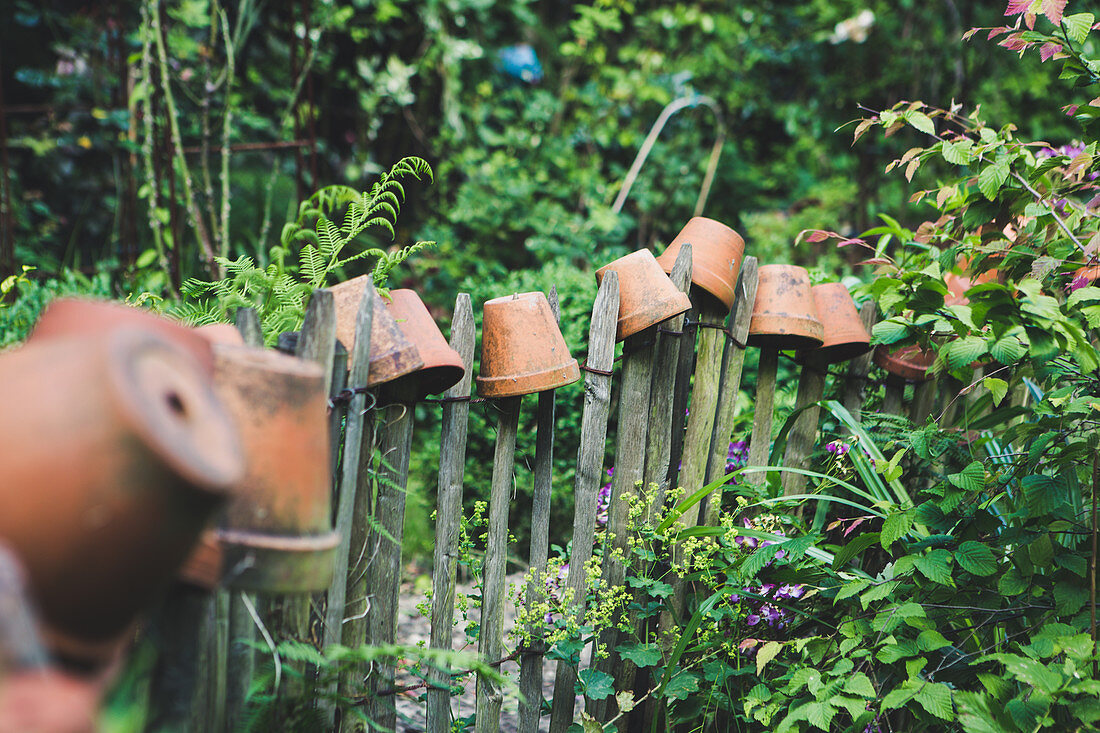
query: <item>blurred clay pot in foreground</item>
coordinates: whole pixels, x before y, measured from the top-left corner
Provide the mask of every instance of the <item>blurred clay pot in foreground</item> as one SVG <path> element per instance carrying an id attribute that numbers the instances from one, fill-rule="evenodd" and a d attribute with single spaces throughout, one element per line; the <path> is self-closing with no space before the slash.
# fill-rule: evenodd
<path id="1" fill-rule="evenodd" d="M 194 328 L 195 331 L 205 340 L 212 345 L 215 344 L 221 344 L 241 346 L 245 345 L 243 337 L 236 326 L 226 323 L 213 323 Z"/>
<path id="2" fill-rule="evenodd" d="M 798 361 L 811 359 L 824 363 L 834 363 L 846 361 L 870 351 L 870 336 L 864 326 L 847 287 L 841 283 L 828 283 L 811 287 L 817 312 L 824 329 L 824 340 L 819 348 L 797 352 Z"/>
<path id="3" fill-rule="evenodd" d="M 749 328 L 748 343 L 754 346 L 778 349 L 814 349 L 822 345 L 824 338 L 824 327 L 818 315 L 808 273 L 804 268 L 797 266 L 772 264 L 759 267 L 757 292 Z"/>
<path id="4" fill-rule="evenodd" d="M 932 350 L 925 350 L 915 344 L 893 349 L 884 344 L 878 346 L 875 350 L 873 359 L 875 364 L 883 368 L 889 373 L 910 381 L 927 381 L 930 377 L 928 372 L 936 357 L 936 352 Z"/>
<path id="5" fill-rule="evenodd" d="M 213 374 L 213 356 L 209 340 L 202 333 L 172 318 L 154 313 L 145 309 L 114 302 L 75 298 L 60 298 L 51 302 L 43 312 L 27 341 L 32 342 L 60 337 L 102 334 L 119 327 L 130 327 L 154 332 L 166 340 L 171 341 L 190 353 L 208 377 Z"/>
<path id="6" fill-rule="evenodd" d="M 371 333 L 370 366 L 368 376 L 368 387 L 392 381 L 425 366 L 416 346 L 407 339 L 387 309 L 384 301 L 375 289 L 371 275 L 363 275 L 331 287 L 335 302 L 337 326 L 337 337 L 349 353 L 348 369 L 353 366 L 356 321 L 359 308 L 364 292 L 368 289 L 374 299 Z M 364 385 L 348 385 L 359 387 Z"/>
<path id="7" fill-rule="evenodd" d="M 494 398 L 524 395 L 557 388 L 579 380 L 580 373 L 577 361 L 571 357 L 546 296 L 540 292 L 529 292 L 494 299 L 484 302 L 481 362 L 481 375 L 476 378 L 478 395 Z"/>
<path id="8" fill-rule="evenodd" d="M 416 371 L 397 380 L 411 389 L 414 397 L 418 399 L 430 394 L 440 394 L 460 381 L 466 372 L 460 355 L 450 346 L 417 293 L 410 289 L 398 289 L 390 292 L 390 301 L 386 303 L 386 308 L 406 338 L 415 346 L 424 365 Z"/>
<path id="9" fill-rule="evenodd" d="M 322 369 L 318 364 L 264 349 L 219 345 L 215 347 L 215 390 L 239 429 L 246 457 L 247 473 L 238 486 L 216 533 L 224 552 L 224 581 L 227 586 L 271 592 L 308 592 L 329 587 L 338 537 L 331 529 L 331 488 L 327 406 Z"/>
<path id="10" fill-rule="evenodd" d="M 26 570 L 29 593 L 38 610 L 45 641 L 56 654 L 75 661 L 94 663 L 109 655 L 138 613 L 165 587 L 192 547 L 204 525 L 245 472 L 239 435 L 213 392 L 206 376 L 190 354 L 150 331 L 118 327 L 84 337 L 40 338 L 0 357 L 0 491 L 0 538 L 13 549 Z"/>
<path id="11" fill-rule="evenodd" d="M 5 677 L 0 677 L 0 733 L 93 733 L 100 699 L 103 693 L 102 684 L 97 681 L 71 675 L 54 668 L 25 670 Z"/>
<path id="12" fill-rule="evenodd" d="M 736 294 L 736 286 L 744 253 L 744 240 L 734 230 L 718 221 L 702 217 L 692 217 L 664 252 L 656 258 L 665 272 L 670 274 L 682 245 L 690 242 L 692 246 L 692 283 L 701 289 L 717 298 L 728 308 L 732 308 Z"/>
<path id="13" fill-rule="evenodd" d="M 616 260 L 598 269 L 595 274 L 597 283 L 601 283 L 605 272 L 614 271 L 619 275 L 620 301 L 616 340 L 620 341 L 647 328 L 685 312 L 691 308 L 691 302 L 686 294 L 677 289 L 649 250 L 639 250 Z"/>

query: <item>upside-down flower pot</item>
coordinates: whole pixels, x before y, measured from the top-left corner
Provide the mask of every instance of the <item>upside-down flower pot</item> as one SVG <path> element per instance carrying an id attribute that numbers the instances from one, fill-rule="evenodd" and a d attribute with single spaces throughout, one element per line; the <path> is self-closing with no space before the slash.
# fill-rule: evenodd
<path id="1" fill-rule="evenodd" d="M 240 331 L 236 326 L 226 323 L 213 323 L 197 327 L 195 331 L 210 344 L 222 344 L 240 346 L 246 345 Z"/>
<path id="2" fill-rule="evenodd" d="M 578 362 L 571 357 L 546 296 L 540 292 L 528 292 L 485 301 L 483 314 L 481 372 L 476 381 L 478 394 L 488 398 L 500 398 L 529 394 L 557 388 L 579 380 L 580 374 Z"/>
<path id="3" fill-rule="evenodd" d="M 126 327 L 86 336 L 39 339 L 0 357 L 0 508 L 0 537 L 16 553 L 26 570 L 29 595 L 39 611 L 43 637 L 54 653 L 68 660 L 94 664 L 109 657 L 137 615 L 169 583 L 210 518 L 244 474 L 243 452 L 237 431 L 215 395 L 205 374 L 189 353 L 155 333 Z"/>
<path id="4" fill-rule="evenodd" d="M 824 327 L 819 317 L 810 284 L 808 272 L 803 267 L 788 265 L 764 265 L 759 268 L 757 292 L 749 328 L 748 343 L 754 346 L 779 349 L 814 349 L 822 345 L 824 338 Z"/>
<path id="5" fill-rule="evenodd" d="M 875 364 L 883 368 L 889 373 L 907 380 L 917 382 L 926 381 L 931 377 L 928 373 L 936 357 L 936 351 L 929 349 L 923 349 L 917 345 L 910 345 L 894 348 L 883 344 L 878 346 L 875 350 L 873 358 Z"/>
<path id="6" fill-rule="evenodd" d="M 213 356 L 209 340 L 198 331 L 170 317 L 159 315 L 145 309 L 113 302 L 76 298 L 62 298 L 52 301 L 44 310 L 29 337 L 29 342 L 68 336 L 101 334 L 115 328 L 126 326 L 154 332 L 190 352 L 207 376 L 213 375 Z"/>
<path id="7" fill-rule="evenodd" d="M 259 348 L 215 346 L 215 390 L 238 426 L 244 446 L 247 470 L 216 532 L 224 554 L 223 583 L 230 587 L 278 593 L 315 591 L 327 588 L 331 580 L 338 536 L 331 528 L 331 489 L 327 405 L 322 369 L 316 363 Z"/>
<path id="8" fill-rule="evenodd" d="M 620 301 L 616 340 L 620 341 L 649 327 L 685 312 L 691 308 L 691 302 L 686 294 L 677 289 L 649 250 L 638 250 L 598 269 L 595 274 L 597 283 L 601 283 L 605 272 L 614 271 L 619 276 Z"/>
<path id="9" fill-rule="evenodd" d="M 692 217 L 665 251 L 656 259 L 666 273 L 670 274 L 681 247 L 686 243 L 692 243 L 692 283 L 717 298 L 728 308 L 732 308 L 736 295 L 736 286 L 745 247 L 743 238 L 732 229 L 717 221 L 702 217 Z"/>
<path id="10" fill-rule="evenodd" d="M 415 345 L 407 339 L 386 308 L 384 301 L 374 288 L 371 275 L 362 275 L 329 288 L 334 296 L 337 323 L 336 330 L 338 339 L 348 351 L 349 357 L 348 368 L 353 366 L 356 321 L 360 303 L 368 285 L 374 301 L 371 335 L 370 362 L 367 387 L 390 382 L 423 367 L 424 363 Z"/>
<path id="11" fill-rule="evenodd" d="M 430 394 L 440 394 L 460 381 L 465 373 L 465 368 L 460 355 L 450 346 L 417 293 L 409 289 L 398 289 L 390 292 L 390 299 L 385 308 L 395 320 L 402 333 L 416 348 L 424 365 L 412 373 L 396 380 L 403 385 L 407 385 L 418 399 Z"/>
<path id="12" fill-rule="evenodd" d="M 798 352 L 799 361 L 811 359 L 824 363 L 834 363 L 846 361 L 866 353 L 870 350 L 870 336 L 864 326 L 847 287 L 841 283 L 828 283 L 811 287 L 817 312 L 824 329 L 823 345 L 818 348 Z"/>

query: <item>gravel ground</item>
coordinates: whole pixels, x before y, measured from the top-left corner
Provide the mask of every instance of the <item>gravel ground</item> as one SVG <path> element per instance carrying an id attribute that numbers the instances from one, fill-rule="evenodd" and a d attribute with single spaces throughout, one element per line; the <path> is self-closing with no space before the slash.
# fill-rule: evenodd
<path id="1" fill-rule="evenodd" d="M 399 615 L 397 633 L 397 643 L 413 645 L 421 641 L 427 644 L 430 638 L 430 621 L 417 610 L 417 605 L 424 600 L 423 594 L 416 593 L 410 586 L 402 589 L 399 601 Z M 423 731 L 425 726 L 425 705 L 419 699 L 423 694 L 423 689 L 399 696 L 397 703 L 398 719 L 397 733 L 410 733 Z M 452 698 L 452 710 L 458 717 L 466 717 L 475 711 L 475 677 L 471 675 L 465 679 L 462 695 Z M 505 696 L 502 710 L 500 727 L 501 733 L 516 733 L 518 729 L 518 700 L 513 696 Z M 543 695 L 547 700 L 552 699 L 556 663 L 546 662 L 543 669 Z M 453 649 L 476 653 L 476 648 L 467 646 L 464 630 L 465 624 L 461 623 L 455 629 L 453 637 Z M 519 661 L 510 661 L 502 664 L 502 669 L 512 680 L 518 680 Z M 504 624 L 505 634 L 513 626 L 515 619 L 515 607 L 507 603 Z M 517 573 L 507 577 L 508 586 L 522 582 L 522 573 Z M 549 731 L 549 717 L 544 715 L 540 722 L 540 731 Z M 479 621 L 479 609 L 470 609 L 471 620 Z M 398 680 L 399 684 L 416 683 L 416 679 Z M 470 587 L 459 585 L 459 592 L 470 592 Z"/>

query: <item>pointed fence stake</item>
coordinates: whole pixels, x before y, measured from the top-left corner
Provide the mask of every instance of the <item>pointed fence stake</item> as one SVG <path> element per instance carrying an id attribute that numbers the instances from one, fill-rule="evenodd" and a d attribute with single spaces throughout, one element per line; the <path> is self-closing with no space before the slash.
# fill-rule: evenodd
<path id="1" fill-rule="evenodd" d="M 802 410 L 796 417 L 789 433 L 783 459 L 783 466 L 789 468 L 806 469 L 816 438 L 820 409 L 818 405 L 823 396 L 828 365 L 809 358 L 801 369 L 795 407 L 795 411 Z M 783 470 L 781 474 L 781 483 L 785 497 L 803 493 L 806 483 L 806 475 Z"/>
<path id="2" fill-rule="evenodd" d="M 575 510 L 567 590 L 572 591 L 573 603 L 570 611 L 579 622 L 584 618 L 587 587 L 586 567 L 591 559 L 595 536 L 597 494 L 603 478 L 602 470 L 610 405 L 611 376 L 598 372 L 610 372 L 613 366 L 616 326 L 619 303 L 618 273 L 611 271 L 603 277 L 593 306 L 586 363 L 584 398 L 579 448 L 574 482 Z M 565 733 L 573 721 L 578 665 L 562 660 L 557 665 L 550 725 L 550 733 Z"/>
<path id="3" fill-rule="evenodd" d="M 862 407 L 866 394 L 867 378 L 872 362 L 873 350 L 850 360 L 841 402 L 853 417 L 856 422 L 861 422 Z M 870 300 L 862 304 L 859 311 L 861 321 L 869 334 L 877 319 L 877 308 L 875 302 Z"/>
<path id="4" fill-rule="evenodd" d="M 772 427 L 778 363 L 778 350 L 772 347 L 761 347 L 759 351 L 759 362 L 752 434 L 747 466 L 764 466 L 768 464 L 772 437 Z M 766 479 L 765 473 L 749 473 L 749 481 L 762 485 Z"/>
<path id="5" fill-rule="evenodd" d="M 472 382 L 475 327 L 470 295 L 462 293 L 458 295 L 452 320 L 450 344 L 461 356 L 465 371 L 464 377 L 444 394 L 455 401 L 445 402 L 442 409 L 440 459 L 434 560 L 431 631 L 430 648 L 451 650 L 460 519 L 462 510 L 463 481 L 469 409 L 469 402 L 463 400 L 469 397 Z M 431 667 L 428 676 L 429 688 L 427 694 L 426 733 L 450 733 L 452 728 L 449 685 L 451 681 L 445 671 Z"/>

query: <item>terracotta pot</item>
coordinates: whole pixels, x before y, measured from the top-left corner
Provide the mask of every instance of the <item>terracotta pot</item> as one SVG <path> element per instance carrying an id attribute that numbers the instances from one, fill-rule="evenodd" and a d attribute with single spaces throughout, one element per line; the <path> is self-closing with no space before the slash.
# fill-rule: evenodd
<path id="1" fill-rule="evenodd" d="M 476 378 L 478 394 L 484 397 L 498 398 L 535 393 L 567 385 L 580 379 L 578 362 L 571 357 L 546 296 L 539 291 L 492 299 L 484 303 L 481 363 L 481 375 Z"/>
<path id="2" fill-rule="evenodd" d="M 731 308 L 735 300 L 737 281 L 744 252 L 744 239 L 732 229 L 717 221 L 702 217 L 692 217 L 669 246 L 657 259 L 665 272 L 670 274 L 681 246 L 689 241 L 692 245 L 692 283 L 720 300 L 727 308 Z"/>
<path id="3" fill-rule="evenodd" d="M 140 308 L 113 302 L 74 298 L 61 298 L 51 302 L 42 313 L 27 341 L 34 341 L 67 336 L 98 334 L 123 326 L 151 331 L 187 350 L 199 364 L 205 374 L 209 376 L 213 374 L 213 356 L 209 340 L 196 330 L 174 319 Z"/>
<path id="4" fill-rule="evenodd" d="M 233 325 L 226 323 L 216 323 L 200 326 L 194 330 L 207 341 L 211 344 L 223 344 L 241 346 L 245 345 L 243 337 L 238 329 Z"/>
<path id="5" fill-rule="evenodd" d="M 824 328 L 824 340 L 822 346 L 816 349 L 798 352 L 798 360 L 814 359 L 824 363 L 843 362 L 870 351 L 870 338 L 846 286 L 841 283 L 828 283 L 811 287 L 817 312 Z"/>
<path id="6" fill-rule="evenodd" d="M 884 344 L 878 346 L 875 350 L 873 359 L 875 363 L 891 374 L 910 381 L 926 381 L 930 378 L 928 371 L 935 360 L 936 352 L 932 350 L 924 350 L 916 345 L 909 345 L 893 349 Z"/>
<path id="7" fill-rule="evenodd" d="M 616 340 L 620 341 L 649 327 L 685 312 L 691 308 L 691 302 L 687 295 L 676 288 L 649 250 L 639 250 L 598 269 L 595 274 L 598 284 L 607 271 L 616 271 L 619 277 L 620 301 Z"/>
<path id="8" fill-rule="evenodd" d="M 97 681 L 71 675 L 56 669 L 30 669 L 0 679 L 0 733 L 93 733 L 103 686 Z"/>
<path id="9" fill-rule="evenodd" d="M 281 593 L 315 591 L 329 587 L 338 538 L 331 528 L 331 487 L 327 403 L 321 366 L 269 350 L 246 347 L 216 346 L 215 390 L 236 422 L 244 444 L 247 472 L 216 531 L 224 552 L 224 583 L 231 587 Z"/>
<path id="10" fill-rule="evenodd" d="M 204 529 L 198 541 L 184 562 L 177 575 L 177 579 L 207 591 L 212 591 L 220 587 L 225 568 L 224 550 L 218 537 L 217 530 L 212 528 Z"/>
<path id="11" fill-rule="evenodd" d="M 0 462 L 0 534 L 26 568 L 30 594 L 40 614 L 43 636 L 57 655 L 92 664 L 108 656 L 137 615 L 168 583 L 189 552 L 204 525 L 244 473 L 243 453 L 237 432 L 192 356 L 152 331 L 120 328 L 82 337 L 38 339 L 0 357 L 0 442 L 3 458 Z"/>
<path id="12" fill-rule="evenodd" d="M 808 273 L 803 267 L 788 265 L 762 265 L 758 271 L 758 284 L 753 313 L 750 323 L 748 341 L 749 345 L 780 349 L 813 349 L 822 345 L 824 337 L 824 327 L 818 315 Z"/>
<path id="13" fill-rule="evenodd" d="M 372 287 L 374 303 L 371 333 L 370 366 L 368 374 L 368 387 L 388 382 L 415 371 L 425 365 L 417 349 L 404 335 L 386 308 L 384 301 Z M 334 296 L 337 322 L 337 337 L 349 353 L 348 369 L 353 366 L 350 355 L 354 353 L 355 325 L 360 302 L 367 285 L 372 282 L 370 275 L 362 275 L 334 286 L 330 289 Z"/>
<path id="14" fill-rule="evenodd" d="M 418 295 L 411 289 L 398 289 L 390 292 L 390 300 L 385 306 L 406 338 L 415 345 L 424 364 L 419 370 L 397 380 L 407 386 L 419 398 L 431 394 L 440 394 L 460 381 L 465 373 L 465 368 L 458 352 L 452 349 Z"/>

